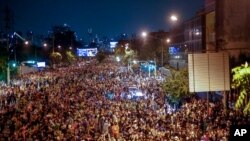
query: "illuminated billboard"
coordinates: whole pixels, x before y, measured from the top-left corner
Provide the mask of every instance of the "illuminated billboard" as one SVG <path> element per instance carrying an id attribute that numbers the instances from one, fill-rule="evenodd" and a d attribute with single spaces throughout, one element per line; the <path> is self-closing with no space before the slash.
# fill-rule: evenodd
<path id="1" fill-rule="evenodd" d="M 96 56 L 97 52 L 97 48 L 90 48 L 86 49 L 77 49 L 77 55 L 80 57 L 92 57 Z"/>
<path id="2" fill-rule="evenodd" d="M 169 47 L 169 54 L 176 54 L 180 52 L 180 48 L 176 47 Z"/>
<path id="3" fill-rule="evenodd" d="M 37 62 L 37 67 L 46 67 L 46 63 L 44 62 Z"/>

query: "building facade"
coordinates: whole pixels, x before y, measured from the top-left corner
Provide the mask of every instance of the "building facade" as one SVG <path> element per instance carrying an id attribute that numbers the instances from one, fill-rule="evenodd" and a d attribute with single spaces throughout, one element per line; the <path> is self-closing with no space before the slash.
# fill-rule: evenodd
<path id="1" fill-rule="evenodd" d="M 250 35 L 249 37 L 250 29 L 250 1 L 248 0 L 237 0 L 239 1 L 231 0 L 216 0 L 215 13 L 215 17 L 216 23 L 215 21 L 216 33 L 216 46 L 218 51 L 225 51 L 229 53 L 232 57 L 238 58 L 239 54 L 243 53 L 249 55 L 250 53 Z"/>
<path id="2" fill-rule="evenodd" d="M 170 35 L 171 41 L 169 49 L 169 57 L 170 55 L 169 64 L 172 66 L 178 69 L 179 68 L 183 68 L 187 67 L 187 57 L 188 53 L 200 53 L 204 51 L 204 43 L 203 37 L 204 39 L 204 34 L 203 27 L 204 29 L 203 21 L 204 23 L 203 16 L 199 11 L 197 14 L 192 18 L 188 20 L 187 20 L 180 24 L 176 26 L 171 30 Z"/>
<path id="3" fill-rule="evenodd" d="M 169 63 L 176 68 L 182 62 L 187 62 L 187 57 L 186 57 L 188 53 L 201 53 L 208 52 L 206 53 L 217 52 L 229 52 L 230 57 L 239 58 L 239 54 L 245 54 L 250 59 L 250 35 L 249 37 L 250 29 L 250 12 L 248 9 L 250 6 L 250 0 L 241 0 L 237 1 L 233 0 L 205 0 L 204 7 L 202 10 L 198 11 L 196 15 L 192 19 L 187 20 L 171 29 L 170 36 L 171 40 L 170 49 L 171 49 L 169 53 L 170 57 Z M 173 54 L 173 47 L 175 51 Z"/>

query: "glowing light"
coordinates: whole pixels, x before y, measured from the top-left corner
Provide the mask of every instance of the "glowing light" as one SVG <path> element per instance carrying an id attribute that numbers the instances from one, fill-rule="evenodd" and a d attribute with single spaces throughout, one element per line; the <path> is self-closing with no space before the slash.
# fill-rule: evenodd
<path id="1" fill-rule="evenodd" d="M 171 21 L 177 21 L 178 19 L 176 15 L 173 15 L 170 17 Z"/>
<path id="2" fill-rule="evenodd" d="M 25 45 L 28 45 L 30 43 L 27 41 L 25 41 Z"/>
<path id="3" fill-rule="evenodd" d="M 120 58 L 120 57 L 117 56 L 116 59 L 119 63 L 121 59 Z"/>
<path id="4" fill-rule="evenodd" d="M 199 35 L 200 35 L 200 32 L 197 32 L 194 34 Z"/>
<path id="5" fill-rule="evenodd" d="M 146 37 L 147 36 L 147 32 L 143 31 L 145 32 L 142 32 L 141 36 L 142 34 L 142 37 Z"/>
<path id="6" fill-rule="evenodd" d="M 31 60 L 30 61 L 26 61 L 28 62 L 26 63 L 33 64 L 36 62 Z"/>
<path id="7" fill-rule="evenodd" d="M 45 47 L 47 47 L 47 44 L 45 43 L 42 45 Z"/>
<path id="8" fill-rule="evenodd" d="M 135 60 L 133 60 L 133 63 L 136 64 L 138 62 Z"/>
<path id="9" fill-rule="evenodd" d="M 168 37 L 167 42 L 168 43 L 172 42 L 171 41 Z"/>
<path id="10" fill-rule="evenodd" d="M 176 55 L 175 58 L 178 59 L 181 57 L 178 55 Z"/>

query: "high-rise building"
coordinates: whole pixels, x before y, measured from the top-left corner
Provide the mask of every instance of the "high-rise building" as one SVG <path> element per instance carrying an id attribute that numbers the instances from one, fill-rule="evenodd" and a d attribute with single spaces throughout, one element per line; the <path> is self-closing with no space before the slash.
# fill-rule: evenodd
<path id="1" fill-rule="evenodd" d="M 194 17 L 179 24 L 170 30 L 170 34 L 171 42 L 170 47 L 171 51 L 170 56 L 170 65 L 177 66 L 172 64 L 179 64 L 182 59 L 187 61 L 185 56 L 189 53 L 217 52 L 228 52 L 231 57 L 238 58 L 241 53 L 243 53 L 250 58 L 250 35 L 249 37 L 250 29 L 250 11 L 247 9 L 250 8 L 250 0 L 241 0 L 237 1 L 233 0 L 204 0 L 204 9 L 197 11 L 197 13 Z"/>
<path id="2" fill-rule="evenodd" d="M 249 37 L 250 29 L 250 1 L 248 0 L 216 0 L 215 13 L 215 17 L 216 23 L 215 21 L 216 33 L 216 45 L 218 50 L 220 51 L 224 51 L 229 52 L 230 56 L 233 56 L 237 58 L 240 53 L 250 54 L 250 35 Z"/>

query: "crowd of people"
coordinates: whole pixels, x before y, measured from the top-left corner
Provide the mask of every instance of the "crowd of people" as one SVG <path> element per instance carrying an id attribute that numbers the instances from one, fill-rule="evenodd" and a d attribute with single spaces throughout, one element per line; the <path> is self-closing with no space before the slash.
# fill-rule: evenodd
<path id="1" fill-rule="evenodd" d="M 26 74 L 22 76 L 14 83 L 11 86 L 1 85 L 0 94 L 0 140 L 22 140 L 33 141 L 44 140 L 48 141 L 51 140 L 100 141 L 110 141 L 114 140 L 118 141 L 175 141 L 191 141 L 202 140 L 206 141 L 210 140 L 215 141 L 228 139 L 230 125 L 235 124 L 250 124 L 250 118 L 239 112 L 232 110 L 224 111 L 220 102 L 207 105 L 205 101 L 193 97 L 186 99 L 181 108 L 173 113 L 168 113 L 166 107 L 168 107 L 165 99 L 165 95 L 161 87 L 162 82 L 152 78 L 148 79 L 144 79 L 137 74 L 129 72 L 123 72 L 119 71 L 119 64 L 110 61 L 98 64 L 94 60 L 89 64 L 79 65 L 75 65 Z M 123 99 L 120 93 L 126 93 L 130 85 L 135 85 L 141 89 L 145 94 L 145 98 L 134 100 Z M 105 95 L 110 92 L 114 93 L 114 98 L 110 99 Z"/>

